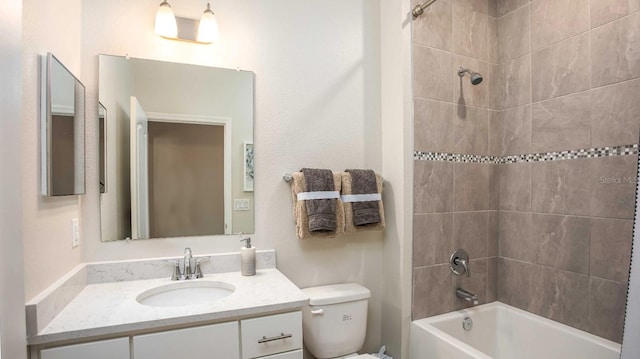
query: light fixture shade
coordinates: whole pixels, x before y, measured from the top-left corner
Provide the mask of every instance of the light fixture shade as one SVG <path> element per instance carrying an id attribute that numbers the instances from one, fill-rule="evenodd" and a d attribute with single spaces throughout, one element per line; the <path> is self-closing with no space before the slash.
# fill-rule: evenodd
<path id="1" fill-rule="evenodd" d="M 176 19 L 172 9 L 168 2 L 163 1 L 157 11 L 155 21 L 155 32 L 159 35 L 164 37 L 173 38 L 177 38 L 178 33 Z"/>
<path id="2" fill-rule="evenodd" d="M 216 18 L 214 14 L 211 10 L 209 4 L 207 4 L 207 8 L 204 12 L 201 18 L 199 25 L 197 39 L 198 42 L 206 43 L 210 43 L 219 41 L 219 29 L 218 24 Z"/>

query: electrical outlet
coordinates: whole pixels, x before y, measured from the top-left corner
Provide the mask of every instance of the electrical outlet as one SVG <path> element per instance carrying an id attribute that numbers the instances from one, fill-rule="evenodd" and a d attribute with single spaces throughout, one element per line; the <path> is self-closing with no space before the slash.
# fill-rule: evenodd
<path id="1" fill-rule="evenodd" d="M 80 242 L 80 233 L 79 220 L 78 218 L 74 218 L 71 220 L 72 224 L 72 248 L 74 248 L 78 246 Z"/>

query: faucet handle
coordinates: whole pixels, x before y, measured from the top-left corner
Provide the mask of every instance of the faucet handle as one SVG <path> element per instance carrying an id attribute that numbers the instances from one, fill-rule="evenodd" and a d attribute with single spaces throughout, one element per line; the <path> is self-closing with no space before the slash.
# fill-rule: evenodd
<path id="1" fill-rule="evenodd" d="M 197 264 L 205 262 L 210 260 L 211 258 L 211 256 L 202 256 L 204 257 L 199 257 L 195 259 L 195 263 Z"/>
<path id="2" fill-rule="evenodd" d="M 167 262 L 174 265 L 174 269 L 172 273 L 171 280 L 175 281 L 180 279 L 182 276 L 180 269 L 179 261 L 174 259 L 172 260 L 168 260 Z"/>
<path id="3" fill-rule="evenodd" d="M 464 269 L 464 271 L 466 274 L 467 278 L 470 278 L 470 269 L 467 262 L 467 259 L 462 258 L 458 258 L 455 260 L 457 264 L 461 265 Z"/>
<path id="4" fill-rule="evenodd" d="M 209 256 L 204 256 L 206 257 L 202 257 L 195 259 L 195 268 L 193 272 L 193 275 L 189 278 L 201 278 L 204 276 L 203 275 L 200 264 L 207 261 L 212 257 Z"/>
<path id="5" fill-rule="evenodd" d="M 467 277 L 470 277 L 469 257 L 467 253 L 464 249 L 457 249 L 450 255 L 450 268 L 453 273 L 457 275 L 465 274 L 466 272 Z"/>

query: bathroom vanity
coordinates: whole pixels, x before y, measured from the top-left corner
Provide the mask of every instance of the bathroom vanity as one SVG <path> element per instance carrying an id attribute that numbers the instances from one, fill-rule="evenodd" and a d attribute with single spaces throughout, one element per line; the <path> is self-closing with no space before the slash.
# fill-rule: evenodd
<path id="1" fill-rule="evenodd" d="M 214 255 L 211 261 L 219 266 L 216 273 L 214 265 L 203 266 L 204 278 L 185 281 L 172 281 L 166 259 L 133 262 L 84 264 L 27 304 L 28 338 L 31 359 L 74 359 L 78 358 L 107 359 L 148 359 L 183 357 L 196 358 L 255 358 L 302 359 L 302 321 L 301 308 L 309 302 L 307 296 L 269 263 L 272 250 L 258 253 L 258 270 L 255 276 L 244 277 L 237 271 L 225 272 L 223 267 L 236 267 L 237 254 Z M 162 272 L 169 274 L 159 278 L 147 278 Z"/>

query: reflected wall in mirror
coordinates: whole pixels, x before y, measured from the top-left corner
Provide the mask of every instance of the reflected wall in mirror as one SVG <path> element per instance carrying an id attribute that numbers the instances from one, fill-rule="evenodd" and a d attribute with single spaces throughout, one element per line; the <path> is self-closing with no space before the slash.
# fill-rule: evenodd
<path id="1" fill-rule="evenodd" d="M 98 142 L 99 150 L 99 183 L 100 193 L 105 193 L 107 184 L 106 183 L 106 138 L 105 125 L 107 114 L 106 109 L 102 103 L 98 103 L 98 126 L 99 138 Z"/>
<path id="2" fill-rule="evenodd" d="M 104 107 L 104 125 L 99 124 L 100 132 L 99 138 L 105 145 L 99 159 L 104 162 L 104 173 L 101 177 L 101 237 L 103 241 L 191 236 L 201 236 L 254 232 L 254 193 L 245 189 L 245 143 L 253 143 L 254 87 L 254 74 L 250 72 L 107 55 L 99 55 L 99 101 Z M 248 209 L 233 204 L 249 202 Z"/>
<path id="3" fill-rule="evenodd" d="M 49 53 L 41 57 L 41 144 L 41 194 L 47 196 L 59 196 L 85 194 L 85 135 L 84 131 L 85 119 L 85 87 L 53 54 Z"/>

